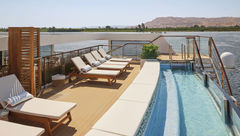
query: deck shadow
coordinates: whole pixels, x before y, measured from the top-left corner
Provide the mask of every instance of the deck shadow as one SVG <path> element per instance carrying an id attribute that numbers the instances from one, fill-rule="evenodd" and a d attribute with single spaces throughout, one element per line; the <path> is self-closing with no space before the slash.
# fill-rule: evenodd
<path id="1" fill-rule="evenodd" d="M 127 70 L 133 70 L 134 68 L 135 67 L 131 67 L 127 68 Z"/>
<path id="2" fill-rule="evenodd" d="M 128 75 L 132 72 L 124 72 L 120 74 L 117 78 L 117 80 L 124 80 L 128 78 Z"/>

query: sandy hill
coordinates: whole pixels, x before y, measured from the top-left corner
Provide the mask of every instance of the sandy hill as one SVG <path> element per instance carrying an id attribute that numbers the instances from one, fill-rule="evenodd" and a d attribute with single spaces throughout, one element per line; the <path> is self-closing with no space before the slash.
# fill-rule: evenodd
<path id="1" fill-rule="evenodd" d="M 239 18 L 235 17 L 228 17 L 210 18 L 206 18 L 188 17 L 159 17 L 149 22 L 146 22 L 145 25 L 150 28 L 156 28 L 173 27 L 190 27 L 195 25 L 202 26 L 233 26 L 240 25 L 240 16 Z"/>

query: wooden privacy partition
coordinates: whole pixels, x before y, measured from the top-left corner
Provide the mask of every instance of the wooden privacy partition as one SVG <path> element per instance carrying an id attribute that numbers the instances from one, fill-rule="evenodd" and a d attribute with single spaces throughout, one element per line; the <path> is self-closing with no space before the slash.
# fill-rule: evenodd
<path id="1" fill-rule="evenodd" d="M 39 28 L 29 27 L 12 27 L 8 28 L 8 56 L 9 74 L 14 74 L 16 75 L 26 91 L 30 92 L 31 94 L 36 95 L 36 90 L 40 90 L 41 86 L 41 60 L 37 58 L 41 57 L 40 56 L 40 30 Z"/>

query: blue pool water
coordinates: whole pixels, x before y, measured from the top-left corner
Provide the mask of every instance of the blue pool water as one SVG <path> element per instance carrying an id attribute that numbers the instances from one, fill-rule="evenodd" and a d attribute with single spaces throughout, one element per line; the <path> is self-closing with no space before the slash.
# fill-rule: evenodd
<path id="1" fill-rule="evenodd" d="M 211 97 L 207 90 L 208 89 L 204 87 L 203 83 L 193 72 L 184 70 L 171 70 L 169 67 L 161 66 L 161 69 L 159 83 L 157 88 L 156 99 L 153 108 L 143 135 L 148 136 L 160 136 L 164 135 L 169 136 L 175 135 L 174 136 L 180 135 L 181 136 L 227 136 L 228 134 L 227 130 L 214 104 L 211 99 Z"/>

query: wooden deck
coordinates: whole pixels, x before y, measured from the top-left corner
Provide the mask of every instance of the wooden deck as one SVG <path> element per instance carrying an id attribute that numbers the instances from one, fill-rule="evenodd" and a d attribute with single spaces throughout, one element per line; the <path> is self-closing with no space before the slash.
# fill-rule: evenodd
<path id="1" fill-rule="evenodd" d="M 54 131 L 53 136 L 84 136 L 91 128 L 111 106 L 120 96 L 132 82 L 140 71 L 140 65 L 132 64 L 130 69 L 125 72 L 118 77 L 117 83 L 109 87 L 105 79 L 99 79 L 94 81 L 87 79 L 76 80 L 72 83 L 70 83 L 61 88 L 61 87 L 56 88 L 50 87 L 43 92 L 45 93 L 41 95 L 42 98 L 77 103 L 77 107 L 72 111 L 72 120 L 70 123 L 66 122 Z M 27 125 L 43 127 L 41 124 L 37 124 L 33 122 L 18 119 L 14 119 L 14 122 L 16 122 Z M 42 136 L 48 136 L 45 132 Z"/>

